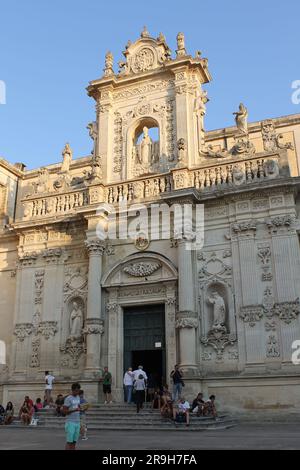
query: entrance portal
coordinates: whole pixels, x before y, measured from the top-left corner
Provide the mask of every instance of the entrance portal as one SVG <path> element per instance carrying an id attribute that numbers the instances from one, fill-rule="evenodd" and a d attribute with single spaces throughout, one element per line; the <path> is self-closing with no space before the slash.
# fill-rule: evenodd
<path id="1" fill-rule="evenodd" d="M 128 307 L 124 309 L 124 371 L 129 367 L 136 369 L 139 365 L 143 365 L 144 369 L 148 376 L 149 380 L 148 386 L 152 388 L 161 385 L 165 382 L 165 318 L 164 305 L 149 305 L 141 307 Z"/>

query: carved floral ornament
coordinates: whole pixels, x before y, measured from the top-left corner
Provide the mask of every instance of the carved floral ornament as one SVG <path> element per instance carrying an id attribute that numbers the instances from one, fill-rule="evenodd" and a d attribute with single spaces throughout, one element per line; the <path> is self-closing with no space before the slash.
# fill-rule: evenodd
<path id="1" fill-rule="evenodd" d="M 132 263 L 122 269 L 127 274 L 134 277 L 145 277 L 150 276 L 162 266 L 159 262 L 139 262 L 135 263 Z"/>
<path id="2" fill-rule="evenodd" d="M 83 330 L 83 334 L 88 335 L 94 334 L 99 335 L 103 335 L 104 333 L 104 321 L 98 318 L 88 318 L 87 320 L 86 318 L 85 326 Z"/>
<path id="3" fill-rule="evenodd" d="M 44 321 L 35 325 L 32 323 L 19 323 L 15 325 L 14 334 L 20 342 L 24 342 L 25 338 L 29 336 L 33 333 L 36 335 L 40 333 L 47 341 L 51 336 L 54 336 L 58 330 L 57 321 Z"/>
<path id="4" fill-rule="evenodd" d="M 237 338 L 235 334 L 229 334 L 224 331 L 216 332 L 218 331 L 212 331 L 205 337 L 201 338 L 201 343 L 206 347 L 211 346 L 216 352 L 216 359 L 219 360 L 223 359 L 224 352 L 227 346 L 233 345 L 237 342 Z M 234 359 L 238 359 L 235 354 Z"/>
<path id="5" fill-rule="evenodd" d="M 255 326 L 257 322 L 261 320 L 265 314 L 267 318 L 271 318 L 276 316 L 285 323 L 288 324 L 290 323 L 298 317 L 300 313 L 300 306 L 299 297 L 295 301 L 289 302 L 285 302 L 270 304 L 265 303 L 262 305 L 245 306 L 240 309 L 240 318 L 251 327 Z"/>

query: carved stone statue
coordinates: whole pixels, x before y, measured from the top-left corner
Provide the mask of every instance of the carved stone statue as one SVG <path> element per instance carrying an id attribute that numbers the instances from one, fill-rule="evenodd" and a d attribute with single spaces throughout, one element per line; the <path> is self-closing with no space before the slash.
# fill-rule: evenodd
<path id="1" fill-rule="evenodd" d="M 72 305 L 72 310 L 70 316 L 70 321 L 69 325 L 70 333 L 69 337 L 73 338 L 77 338 L 81 337 L 82 333 L 83 325 L 83 313 L 81 308 L 78 303 L 74 301 Z"/>
<path id="2" fill-rule="evenodd" d="M 145 126 L 143 129 L 143 138 L 141 142 L 141 164 L 143 165 L 147 165 L 151 162 L 152 148 L 152 140 L 149 135 L 148 132 L 149 132 L 147 127 Z"/>
<path id="3" fill-rule="evenodd" d="M 94 122 L 89 123 L 87 127 L 87 128 L 89 131 L 89 135 L 93 141 L 94 142 L 94 146 L 92 152 L 93 155 L 96 155 L 96 147 L 97 143 L 98 129 L 97 122 L 93 121 Z"/>
<path id="4" fill-rule="evenodd" d="M 184 137 L 177 140 L 177 147 L 178 151 L 177 154 L 177 158 L 178 162 L 180 165 L 184 163 L 186 158 L 186 145 Z"/>
<path id="5" fill-rule="evenodd" d="M 207 91 L 201 91 L 201 90 L 197 88 L 196 93 L 194 104 L 194 111 L 196 115 L 197 125 L 198 147 L 199 154 L 204 143 L 204 118 L 206 114 L 206 105 L 209 100 L 207 95 Z"/>
<path id="6" fill-rule="evenodd" d="M 69 172 L 70 166 L 72 159 L 72 151 L 68 142 L 66 144 L 62 152 L 63 160 L 62 166 L 61 168 L 61 172 Z"/>
<path id="7" fill-rule="evenodd" d="M 241 134 L 248 135 L 248 111 L 246 107 L 245 107 L 242 102 L 239 107 L 239 111 L 232 114 L 236 116 L 235 118 L 236 124 L 238 129 Z"/>
<path id="8" fill-rule="evenodd" d="M 37 193 L 42 193 L 46 192 L 48 188 L 49 176 L 49 172 L 47 168 L 41 168 L 38 173 L 38 179 L 37 183 L 33 183 L 34 187 L 34 192 Z"/>
<path id="9" fill-rule="evenodd" d="M 186 55 L 185 42 L 184 34 L 181 32 L 180 31 L 177 35 L 177 48 L 176 52 L 177 56 L 178 57 Z"/>
<path id="10" fill-rule="evenodd" d="M 113 67 L 113 62 L 114 60 L 113 55 L 109 50 L 106 54 L 105 58 L 105 62 L 104 75 L 106 77 L 110 76 L 114 74 Z"/>
<path id="11" fill-rule="evenodd" d="M 213 324 L 212 329 L 215 330 L 224 330 L 226 314 L 226 310 L 225 303 L 223 299 L 220 294 L 216 291 L 213 291 L 208 299 L 208 303 L 212 304 L 213 306 Z"/>
<path id="12" fill-rule="evenodd" d="M 150 36 L 149 32 L 148 31 L 146 26 L 144 26 L 143 31 L 141 33 L 141 38 L 149 38 Z"/>

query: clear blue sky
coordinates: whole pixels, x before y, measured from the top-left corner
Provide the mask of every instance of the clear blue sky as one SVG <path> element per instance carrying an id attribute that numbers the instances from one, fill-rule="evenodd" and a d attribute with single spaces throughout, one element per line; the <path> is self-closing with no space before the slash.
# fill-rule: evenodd
<path id="1" fill-rule="evenodd" d="M 105 52 L 109 49 L 113 52 L 116 64 L 122 57 L 121 53 L 128 39 L 134 40 L 138 38 L 144 23 L 153 37 L 163 31 L 173 52 L 176 47 L 176 35 L 179 30 L 185 32 L 187 52 L 194 53 L 199 48 L 208 59 L 213 82 L 207 86 L 210 99 L 206 122 L 207 130 L 233 125 L 233 114 L 241 100 L 249 107 L 250 121 L 290 114 L 300 113 L 300 106 L 291 102 L 291 83 L 300 78 L 300 0 L 251 0 L 246 2 L 242 0 L 175 0 L 126 1 L 116 0 L 105 1 L 95 0 L 0 0 L 1 28 L 0 80 L 5 81 L 7 90 L 6 105 L 0 105 L 0 155 L 12 162 L 25 162 L 29 168 L 61 161 L 61 151 L 66 141 L 70 142 L 75 158 L 89 154 L 92 146 L 86 128 L 87 123 L 94 119 L 94 101 L 86 95 L 85 88 L 90 80 L 98 78 L 102 73 Z"/>

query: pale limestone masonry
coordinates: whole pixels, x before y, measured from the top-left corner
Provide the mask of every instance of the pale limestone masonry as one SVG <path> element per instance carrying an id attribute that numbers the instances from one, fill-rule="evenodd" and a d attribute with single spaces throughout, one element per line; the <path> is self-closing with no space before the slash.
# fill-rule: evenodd
<path id="1" fill-rule="evenodd" d="M 80 380 L 92 401 L 103 400 L 98 380 L 100 370 L 107 364 L 113 375 L 113 394 L 116 400 L 122 400 L 124 335 L 123 320 L 125 307 L 163 304 L 165 308 L 165 337 L 164 352 L 166 381 L 175 363 L 179 362 L 185 374 L 185 396 L 190 399 L 201 390 L 206 394 L 215 393 L 222 409 L 247 413 L 265 410 L 286 412 L 296 410 L 300 404 L 300 367 L 291 362 L 293 340 L 300 340 L 299 177 L 300 147 L 300 114 L 247 124 L 247 108 L 241 105 L 236 116 L 236 127 L 205 132 L 204 123 L 208 98 L 203 86 L 211 81 L 207 59 L 187 54 L 183 34 L 178 34 L 176 58 L 171 52 L 163 35 L 154 40 L 145 28 L 137 42 L 127 44 L 119 72 L 115 73 L 113 54 L 107 53 L 103 77 L 89 83 L 88 94 L 96 103 L 96 120 L 88 125 L 93 150 L 91 155 L 74 159 L 70 143 L 63 148 L 63 162 L 28 171 L 20 164 L 13 165 L 0 159 L 0 287 L 1 291 L 0 340 L 5 341 L 7 349 L 7 364 L 0 367 L 0 401 L 19 402 L 25 393 L 33 396 L 42 396 L 44 371 L 50 369 L 56 378 L 55 392 L 66 391 L 72 380 Z M 134 203 L 192 204 L 193 210 L 200 204 L 205 205 L 205 237 L 203 250 L 188 250 L 192 237 L 156 240 L 145 234 L 135 241 L 114 239 L 103 242 L 97 238 L 98 208 L 100 202 L 117 205 L 120 201 Z"/>

